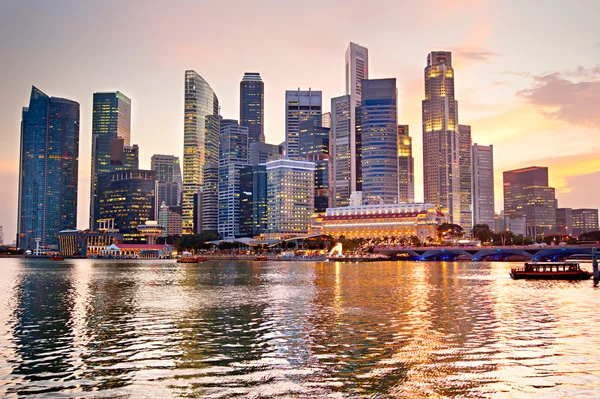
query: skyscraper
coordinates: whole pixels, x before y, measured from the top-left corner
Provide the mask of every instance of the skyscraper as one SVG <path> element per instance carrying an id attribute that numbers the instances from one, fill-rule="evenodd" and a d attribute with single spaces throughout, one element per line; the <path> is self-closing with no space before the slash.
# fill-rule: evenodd
<path id="1" fill-rule="evenodd" d="M 362 175 L 363 179 L 362 192 L 364 204 L 368 205 L 382 203 L 387 204 L 398 203 L 399 197 L 398 150 L 397 87 L 395 78 L 385 79 L 362 80 L 362 99 L 360 108 L 362 123 Z"/>
<path id="2" fill-rule="evenodd" d="M 330 207 L 339 207 L 348 206 L 351 192 L 351 164 L 352 160 L 351 155 L 351 133 L 354 129 L 351 124 L 352 111 L 351 108 L 351 97 L 348 95 L 331 98 L 330 163 L 331 161 L 331 178 L 332 182 L 330 190 Z"/>
<path id="3" fill-rule="evenodd" d="M 398 125 L 398 140 L 399 188 L 399 203 L 414 203 L 414 159 L 412 155 L 412 140 L 409 134 L 409 125 Z"/>
<path id="4" fill-rule="evenodd" d="M 573 233 L 573 229 L 572 208 L 556 208 L 556 231 L 561 234 L 568 234 Z"/>
<path id="5" fill-rule="evenodd" d="M 288 159 L 297 160 L 299 156 L 299 123 L 304 120 L 315 119 L 320 127 L 322 120 L 322 95 L 321 91 L 312 91 L 309 87 L 309 91 L 302 91 L 299 89 L 295 91 L 286 91 L 286 156 Z"/>
<path id="6" fill-rule="evenodd" d="M 246 72 L 240 84 L 240 125 L 248 128 L 248 139 L 249 143 L 260 142 L 265 142 L 264 129 L 264 84 L 259 73 L 251 72 Z"/>
<path id="7" fill-rule="evenodd" d="M 572 218 L 573 234 L 582 234 L 587 232 L 596 231 L 599 229 L 598 209 L 581 208 L 583 209 L 572 209 Z"/>
<path id="8" fill-rule="evenodd" d="M 240 236 L 240 170 L 244 167 L 248 165 L 248 128 L 243 126 L 239 126 L 237 121 L 233 120 L 221 120 L 220 139 L 219 172 L 218 201 L 218 231 L 222 238 L 227 239 Z"/>
<path id="9" fill-rule="evenodd" d="M 138 146 L 131 146 L 131 100 L 121 92 L 116 92 L 93 93 L 92 136 L 91 194 L 90 199 L 90 228 L 95 230 L 98 217 L 98 201 L 101 191 L 98 185 L 98 174 L 121 170 L 138 168 Z"/>
<path id="10" fill-rule="evenodd" d="M 493 148 L 493 145 L 488 146 L 478 145 L 476 142 L 472 147 L 472 172 L 473 188 L 472 192 L 473 212 L 473 225 L 480 224 L 486 224 L 493 229 L 494 221 L 494 205 L 495 201 L 494 190 Z"/>
<path id="11" fill-rule="evenodd" d="M 17 224 L 18 246 L 22 248 L 35 248 L 37 238 L 42 246 L 58 246 L 57 233 L 62 230 L 76 228 L 77 217 L 78 166 L 79 144 L 79 119 L 80 107 L 78 103 L 70 100 L 48 96 L 35 87 L 32 87 L 29 106 L 24 108 L 22 112 L 19 176 L 18 216 Z"/>
<path id="12" fill-rule="evenodd" d="M 331 128 L 331 122 L 332 124 L 331 117 L 331 112 L 327 112 L 322 114 L 322 124 L 321 122 L 322 127 Z"/>
<path id="13" fill-rule="evenodd" d="M 249 143 L 249 163 L 254 166 L 260 163 L 265 163 L 273 160 L 282 159 L 285 157 L 285 147 L 282 145 L 277 145 L 258 142 Z"/>
<path id="14" fill-rule="evenodd" d="M 465 125 L 459 125 L 459 159 L 460 181 L 460 197 L 461 201 L 460 224 L 466 232 L 470 233 L 473 226 L 472 205 L 473 201 L 472 192 L 472 149 L 471 126 Z"/>
<path id="15" fill-rule="evenodd" d="M 350 179 L 350 192 L 360 190 L 359 186 L 361 162 L 360 155 L 357 151 L 361 149 L 360 143 L 357 139 L 357 126 L 359 126 L 356 109 L 361 106 L 361 102 L 363 90 L 362 85 L 362 81 L 369 78 L 368 69 L 368 49 L 357 44 L 351 42 L 348 47 L 345 56 L 345 73 L 346 95 L 350 96 L 350 164 L 351 168 Z"/>
<path id="16" fill-rule="evenodd" d="M 450 52 L 435 51 L 429 54 L 427 58 L 427 66 L 424 71 L 425 79 L 425 99 L 422 103 L 423 147 L 424 186 L 424 201 L 440 208 L 449 208 L 451 223 L 460 223 L 460 184 L 459 151 L 458 108 L 454 93 L 454 73 Z"/>
<path id="17" fill-rule="evenodd" d="M 219 106 L 218 99 L 212 88 L 199 74 L 192 70 L 186 70 L 185 75 L 184 124 L 183 194 L 183 223 L 185 232 L 190 232 L 193 227 L 193 195 L 199 191 L 203 184 L 204 172 L 204 167 L 207 162 L 218 164 L 219 150 Z"/>
<path id="18" fill-rule="evenodd" d="M 531 167 L 508 171 L 503 172 L 504 202 L 504 214 L 512 219 L 522 218 L 526 217 L 527 235 L 533 237 L 541 234 L 555 231 L 556 225 L 556 208 L 555 189 L 548 186 L 548 167 Z"/>
<path id="19" fill-rule="evenodd" d="M 330 161 L 329 152 L 330 143 L 329 145 L 330 129 L 317 125 L 313 119 L 300 122 L 299 127 L 300 132 L 299 141 L 299 156 L 300 160 L 309 161 L 315 163 L 314 186 L 314 206 L 315 212 L 324 213 L 328 207 L 329 201 L 329 187 L 330 183 L 329 174 L 329 165 Z"/>
<path id="20" fill-rule="evenodd" d="M 156 181 L 155 198 L 156 196 L 155 210 L 157 218 L 163 201 L 167 207 L 174 208 L 181 206 L 183 187 L 180 163 L 179 158 L 171 155 L 154 154 L 151 159 L 151 170 L 155 171 Z"/>
<path id="21" fill-rule="evenodd" d="M 203 185 L 197 195 L 198 200 L 197 217 L 195 218 L 194 229 L 194 233 L 211 232 L 218 232 L 218 218 L 219 214 L 218 203 L 219 173 L 219 168 L 217 163 L 208 163 L 204 165 L 203 176 Z"/>

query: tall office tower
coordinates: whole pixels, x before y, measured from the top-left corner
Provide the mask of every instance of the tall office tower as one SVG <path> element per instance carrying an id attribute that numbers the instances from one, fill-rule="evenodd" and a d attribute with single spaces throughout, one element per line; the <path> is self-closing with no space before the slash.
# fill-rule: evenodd
<path id="1" fill-rule="evenodd" d="M 427 66 L 424 71 L 425 77 L 425 99 L 422 103 L 423 147 L 424 186 L 424 199 L 426 203 L 431 203 L 440 208 L 448 208 L 452 223 L 460 223 L 461 206 L 460 187 L 459 147 L 458 107 L 454 94 L 454 71 L 452 67 L 451 52 L 430 52 L 427 58 Z"/>
<path id="2" fill-rule="evenodd" d="M 255 167 L 251 165 L 246 165 L 240 169 L 239 200 L 240 207 L 239 212 L 239 236 L 244 237 L 252 236 L 254 223 L 253 222 L 253 207 L 254 203 L 253 192 L 254 174 L 253 172 Z"/>
<path id="3" fill-rule="evenodd" d="M 240 236 L 240 171 L 243 167 L 248 165 L 248 128 L 244 126 L 239 126 L 236 120 L 221 120 L 219 168 L 218 205 L 219 212 L 218 217 L 218 231 L 223 239 L 228 239 Z"/>
<path id="4" fill-rule="evenodd" d="M 278 160 L 266 163 L 267 179 L 268 216 L 268 229 L 270 234 L 281 237 L 298 235 L 307 233 L 310 226 L 310 219 L 314 211 L 314 163 L 310 162 L 289 160 Z"/>
<path id="5" fill-rule="evenodd" d="M 128 169 L 136 169 L 140 166 L 131 162 L 137 162 L 138 150 L 137 146 L 132 147 L 130 142 L 131 134 L 131 101 L 125 94 L 118 92 L 93 93 L 92 138 L 91 187 L 90 202 L 90 218 L 89 225 L 91 229 L 95 229 L 98 216 L 98 200 L 102 192 L 97 184 L 99 174 Z"/>
<path id="6" fill-rule="evenodd" d="M 330 161 L 329 152 L 330 142 L 329 144 L 330 129 L 316 125 L 315 120 L 300 121 L 299 128 L 300 133 L 299 138 L 299 159 L 315 163 L 314 186 L 314 210 L 318 213 L 324 213 L 328 207 L 329 201 L 329 189 L 330 185 L 329 166 Z"/>
<path id="7" fill-rule="evenodd" d="M 196 205 L 198 204 L 194 227 L 194 233 L 211 232 L 218 232 L 218 218 L 219 214 L 218 201 L 219 175 L 219 168 L 217 163 L 207 163 L 204 168 L 203 175 L 204 184 L 198 193 Z"/>
<path id="8" fill-rule="evenodd" d="M 183 192 L 183 204 L 182 202 L 184 231 L 189 233 L 193 227 L 193 197 L 202 187 L 204 180 L 204 170 L 205 164 L 210 163 L 218 164 L 219 159 L 219 103 L 216 95 L 210 86 L 199 74 L 192 70 L 186 70 L 185 75 L 184 123 Z"/>
<path id="9" fill-rule="evenodd" d="M 322 91 L 312 91 L 309 87 L 309 91 L 302 91 L 299 89 L 296 91 L 286 91 L 286 158 L 293 160 L 297 160 L 299 155 L 299 122 L 310 119 L 315 119 L 320 127 L 322 120 Z"/>
<path id="10" fill-rule="evenodd" d="M 573 233 L 579 235 L 587 232 L 596 231 L 599 229 L 598 209 L 572 209 L 572 215 Z"/>
<path id="11" fill-rule="evenodd" d="M 397 97 L 396 78 L 386 79 L 362 80 L 362 100 L 360 109 L 362 122 L 362 191 L 363 201 L 365 205 L 398 203 L 399 197 L 398 152 L 398 134 Z"/>
<path id="12" fill-rule="evenodd" d="M 332 121 L 331 112 L 327 112 L 322 114 L 322 121 L 321 126 L 327 128 L 331 129 L 331 125 Z"/>
<path id="13" fill-rule="evenodd" d="M 398 125 L 398 161 L 399 167 L 398 171 L 399 181 L 399 203 L 414 203 L 414 159 L 412 155 L 412 139 L 409 134 L 409 125 Z"/>
<path id="14" fill-rule="evenodd" d="M 36 239 L 40 239 L 40 246 L 58 246 L 57 233 L 62 230 L 76 228 L 77 215 L 78 166 L 79 144 L 79 117 L 80 107 L 78 103 L 70 100 L 48 96 L 35 87 L 32 88 L 29 107 L 23 107 L 21 127 L 21 146 L 19 172 L 19 186 L 17 232 L 17 247 L 33 249 L 36 245 Z"/>
<path id="15" fill-rule="evenodd" d="M 494 188 L 493 145 L 485 146 L 475 143 L 472 147 L 472 174 L 473 187 L 472 192 L 473 214 L 473 225 L 480 224 L 487 224 L 492 229 L 494 225 L 494 207 L 495 203 Z"/>
<path id="16" fill-rule="evenodd" d="M 265 143 L 264 128 L 264 84 L 259 73 L 250 72 L 246 72 L 240 84 L 240 125 L 248 128 L 248 139 L 249 143 L 260 142 Z"/>
<path id="17" fill-rule="evenodd" d="M 285 157 L 285 147 L 282 145 L 277 145 L 258 142 L 249 143 L 249 163 L 252 165 L 257 165 L 260 163 L 264 163 L 269 162 L 273 160 L 282 159 Z"/>
<path id="18" fill-rule="evenodd" d="M 460 220 L 460 224 L 466 232 L 470 234 L 473 224 L 472 205 L 473 201 L 472 192 L 472 188 L 473 184 L 472 179 L 472 149 L 471 126 L 467 125 L 459 125 L 459 159 L 460 181 L 460 197 L 461 203 Z"/>
<path id="19" fill-rule="evenodd" d="M 172 210 L 181 206 L 183 187 L 179 158 L 172 155 L 168 155 L 154 154 L 151 159 L 151 170 L 155 171 L 156 177 L 155 200 L 155 210 L 156 214 L 155 218 L 158 219 L 160 208 L 163 202 Z"/>
<path id="20" fill-rule="evenodd" d="M 548 186 L 548 167 L 531 167 L 508 171 L 503 172 L 504 200 L 504 214 L 512 219 L 522 218 L 526 218 L 527 236 L 535 237 L 539 234 L 547 233 L 555 231 L 556 223 L 556 208 L 555 189 Z"/>
<path id="21" fill-rule="evenodd" d="M 350 164 L 351 168 L 350 181 L 350 192 L 361 190 L 360 184 L 361 178 L 361 174 L 360 169 L 362 165 L 359 152 L 361 149 L 360 139 L 357 135 L 357 129 L 360 124 L 357 118 L 357 107 L 361 106 L 362 95 L 363 91 L 362 85 L 362 81 L 369 78 L 368 71 L 368 49 L 357 44 L 351 42 L 348 47 L 345 56 L 345 77 L 346 95 L 350 96 Z"/>
<path id="22" fill-rule="evenodd" d="M 126 234 L 134 234 L 138 225 L 143 225 L 149 220 L 153 220 L 155 215 L 154 206 L 155 172 L 150 170 L 141 170 L 128 170 L 104 173 L 98 175 L 98 185 L 103 188 L 98 199 L 99 207 L 99 212 L 97 220 L 104 219 L 114 219 L 114 227 Z"/>
<path id="23" fill-rule="evenodd" d="M 561 234 L 568 234 L 573 233 L 573 225 L 572 212 L 572 208 L 556 208 L 556 231 Z"/>
<path id="24" fill-rule="evenodd" d="M 331 159 L 331 179 L 332 183 L 330 189 L 330 207 L 339 207 L 348 206 L 351 192 L 351 164 L 352 160 L 351 155 L 351 133 L 354 129 L 351 125 L 351 97 L 348 95 L 331 98 L 330 161 Z"/>
<path id="25" fill-rule="evenodd" d="M 164 203 L 162 203 L 159 209 L 159 215 L 157 219 L 159 225 L 164 227 L 165 229 L 160 236 L 162 237 L 180 235 L 183 233 L 182 226 L 182 219 L 181 212 L 176 210 L 172 209 Z"/>
<path id="26" fill-rule="evenodd" d="M 268 232 L 268 213 L 267 184 L 267 177 L 266 164 L 261 163 L 257 165 L 253 165 L 253 173 L 252 192 L 253 204 L 252 209 L 253 219 L 253 228 L 252 235 L 259 235 Z"/>

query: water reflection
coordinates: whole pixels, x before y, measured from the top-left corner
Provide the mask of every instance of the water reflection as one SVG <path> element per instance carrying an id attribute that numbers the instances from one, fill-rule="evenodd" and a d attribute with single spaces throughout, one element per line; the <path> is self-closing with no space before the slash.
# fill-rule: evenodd
<path id="1" fill-rule="evenodd" d="M 168 262 L 107 262 L 82 260 L 62 263 L 0 260 L 6 279 L 0 287 L 0 396 L 81 397 L 367 397 L 550 397 L 595 396 L 600 379 L 600 360 L 591 348 L 600 347 L 600 315 L 592 311 L 600 292 L 583 283 L 511 281 L 508 277 L 509 264 L 388 262 L 365 264 L 266 262 L 208 262 L 199 265 Z"/>

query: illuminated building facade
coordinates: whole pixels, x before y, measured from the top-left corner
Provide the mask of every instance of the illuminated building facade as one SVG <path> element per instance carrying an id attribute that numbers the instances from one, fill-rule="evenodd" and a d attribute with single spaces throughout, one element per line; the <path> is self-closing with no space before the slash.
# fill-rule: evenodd
<path id="1" fill-rule="evenodd" d="M 598 209 L 572 209 L 572 217 L 573 233 L 577 235 L 593 231 L 599 231 Z"/>
<path id="2" fill-rule="evenodd" d="M 422 103 L 424 201 L 440 208 L 449 208 L 452 223 L 460 224 L 460 181 L 459 152 L 458 107 L 454 92 L 454 73 L 450 52 L 437 51 L 429 54 L 427 58 L 427 66 L 424 71 L 425 79 L 425 98 Z"/>
<path id="3" fill-rule="evenodd" d="M 88 257 L 98 255 L 100 251 L 104 250 L 114 243 L 120 242 L 124 237 L 119 233 L 113 232 L 97 232 L 77 230 L 63 230 L 58 233 L 59 249 L 60 254 L 65 257 Z"/>
<path id="4" fill-rule="evenodd" d="M 261 163 L 253 167 L 253 180 L 252 184 L 253 202 L 253 206 L 252 210 L 253 214 L 253 235 L 258 235 L 268 232 L 268 208 L 267 185 L 267 175 L 266 164 Z"/>
<path id="5" fill-rule="evenodd" d="M 409 125 L 398 125 L 398 163 L 399 167 L 398 171 L 399 189 L 399 203 L 414 203 L 414 159 L 412 155 L 412 140 L 409 134 Z"/>
<path id="6" fill-rule="evenodd" d="M 176 207 L 172 208 L 167 205 L 163 202 L 160 207 L 159 213 L 157 219 L 160 226 L 164 227 L 164 230 L 161 234 L 162 237 L 178 235 L 183 235 L 181 209 Z"/>
<path id="7" fill-rule="evenodd" d="M 321 125 L 322 107 L 322 91 L 312 91 L 309 87 L 309 91 L 302 91 L 299 89 L 295 91 L 286 91 L 286 122 L 285 126 L 286 132 L 286 158 L 293 160 L 299 160 L 299 122 L 314 119 L 319 126 Z"/>
<path id="8" fill-rule="evenodd" d="M 75 229 L 77 222 L 78 162 L 79 148 L 79 119 L 80 107 L 78 103 L 70 100 L 48 96 L 35 87 L 32 87 L 29 105 L 22 110 L 19 176 L 18 214 L 17 227 L 17 246 L 24 249 L 31 249 L 36 247 L 36 239 L 40 239 L 40 246 L 58 247 L 57 233 L 62 230 Z"/>
<path id="9" fill-rule="evenodd" d="M 527 236 L 534 237 L 540 234 L 544 234 L 554 232 L 556 228 L 556 208 L 555 189 L 548 186 L 548 167 L 531 167 L 508 171 L 503 172 L 504 200 L 504 214 L 512 219 L 525 218 L 527 227 Z"/>
<path id="10" fill-rule="evenodd" d="M 202 187 L 204 182 L 204 168 L 207 163 L 219 164 L 219 105 L 217 97 L 210 85 L 197 73 L 192 70 L 185 71 L 184 96 L 184 134 L 183 179 L 183 201 L 182 205 L 183 215 L 184 231 L 191 232 L 193 228 L 194 196 Z"/>
<path id="11" fill-rule="evenodd" d="M 472 168 L 472 149 L 471 126 L 467 125 L 459 125 L 459 158 L 460 180 L 460 224 L 466 233 L 470 234 L 473 224 L 473 213 L 472 208 L 473 198 L 472 189 L 473 185 Z"/>
<path id="12" fill-rule="evenodd" d="M 273 237 L 285 237 L 306 234 L 310 226 L 311 216 L 314 212 L 314 175 L 315 165 L 311 162 L 287 160 L 278 160 L 266 163 L 267 181 L 267 196 L 268 208 L 267 213 L 269 234 Z"/>
<path id="13" fill-rule="evenodd" d="M 434 208 L 432 204 L 418 204 L 386 204 L 351 206 L 338 208 L 329 208 L 321 222 L 321 233 L 336 237 L 343 236 L 347 238 L 380 238 L 386 236 L 404 237 L 417 236 L 421 241 L 425 241 L 428 237 L 435 238 L 438 225 L 449 220 L 448 212 L 442 212 Z"/>
<path id="14" fill-rule="evenodd" d="M 249 143 L 249 163 L 254 166 L 259 164 L 268 162 L 279 159 L 285 159 L 285 146 L 281 145 L 277 145 L 264 143 L 260 142 L 255 142 L 253 143 Z"/>
<path id="15" fill-rule="evenodd" d="M 330 129 L 316 125 L 315 120 L 300 121 L 299 128 L 300 132 L 299 141 L 299 159 L 311 162 L 315 164 L 314 184 L 314 206 L 315 212 L 322 213 L 327 209 L 329 202 L 329 187 L 330 183 L 329 174 L 329 164 L 330 160 L 329 153 L 329 147 Z"/>
<path id="16" fill-rule="evenodd" d="M 351 124 L 351 98 L 348 94 L 344 96 L 331 98 L 331 119 L 330 142 L 331 182 L 329 202 L 329 207 L 339 207 L 348 205 L 351 192 L 351 174 L 352 170 L 351 165 L 352 160 L 351 155 L 351 131 L 354 129 Z"/>
<path id="17" fill-rule="evenodd" d="M 253 194 L 254 184 L 254 166 L 250 165 L 246 165 L 240 169 L 239 176 L 240 176 L 239 191 L 239 204 L 240 208 L 239 213 L 239 237 L 248 237 L 252 236 L 254 223 L 253 222 L 253 212 L 254 198 Z"/>
<path id="18" fill-rule="evenodd" d="M 473 212 L 473 225 L 480 224 L 486 224 L 492 229 L 494 224 L 494 208 L 495 204 L 494 185 L 493 145 L 487 146 L 475 144 L 472 147 L 472 174 L 473 188 L 472 192 Z"/>
<path id="19" fill-rule="evenodd" d="M 195 233 L 209 232 L 218 232 L 218 217 L 219 213 L 218 202 L 219 174 L 219 169 L 218 164 L 212 163 L 206 163 L 204 169 L 203 174 L 204 182 L 203 186 L 197 195 L 194 230 Z"/>
<path id="20" fill-rule="evenodd" d="M 151 169 L 155 171 L 156 181 L 156 187 L 155 194 L 156 200 L 155 209 L 157 213 L 156 218 L 157 220 L 161 204 L 164 202 L 169 208 L 176 208 L 181 206 L 183 186 L 180 163 L 179 158 L 172 155 L 168 155 L 154 154 L 151 159 Z"/>
<path id="21" fill-rule="evenodd" d="M 322 114 L 322 121 L 321 126 L 327 128 L 331 129 L 332 120 L 331 113 L 332 112 L 327 112 Z"/>
<path id="22" fill-rule="evenodd" d="M 259 73 L 251 72 L 246 72 L 240 84 L 240 125 L 248 128 L 248 139 L 249 143 L 260 142 L 265 143 L 264 128 L 264 83 Z"/>
<path id="23" fill-rule="evenodd" d="M 573 233 L 572 209 L 573 208 L 556 208 L 556 229 L 558 233 L 563 234 L 569 234 Z"/>
<path id="24" fill-rule="evenodd" d="M 398 152 L 398 131 L 396 78 L 388 79 L 362 80 L 362 100 L 360 109 L 362 130 L 361 138 L 362 144 L 362 196 L 365 204 L 377 204 L 382 203 L 387 204 L 398 203 L 399 197 Z"/>

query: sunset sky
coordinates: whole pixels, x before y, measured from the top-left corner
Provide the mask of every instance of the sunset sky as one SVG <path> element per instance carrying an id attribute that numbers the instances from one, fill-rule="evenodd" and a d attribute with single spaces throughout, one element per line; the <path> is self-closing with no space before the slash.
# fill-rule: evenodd
<path id="1" fill-rule="evenodd" d="M 265 1 L 97 1 L 0 1 L 0 91 L 2 102 L 0 109 L 0 188 L 0 225 L 4 227 L 5 243 L 12 243 L 16 232 L 19 147 L 21 108 L 28 105 L 32 84 L 51 96 L 64 97 L 81 103 L 78 228 L 87 228 L 89 209 L 92 93 L 119 90 L 132 99 L 132 143 L 140 145 L 140 167 L 150 168 L 150 158 L 154 153 L 183 155 L 183 89 L 185 69 L 193 69 L 206 79 L 218 95 L 223 117 L 239 119 L 239 83 L 245 71 L 260 72 L 265 83 L 265 141 L 277 144 L 284 140 L 284 96 L 287 89 L 323 90 L 324 110 L 329 111 L 329 99 L 344 94 L 344 55 L 350 40 L 369 48 L 370 78 L 396 77 L 398 84 L 400 124 L 410 124 L 416 173 L 415 180 L 416 201 L 423 201 L 422 173 L 421 104 L 424 94 L 423 72 L 428 52 L 435 50 L 452 50 L 460 123 L 472 125 L 473 143 L 494 145 L 496 211 L 502 209 L 502 171 L 532 165 L 550 167 L 550 184 L 556 188 L 559 207 L 600 207 L 600 0 L 491 1 L 479 0 L 368 1 L 343 0 Z"/>

